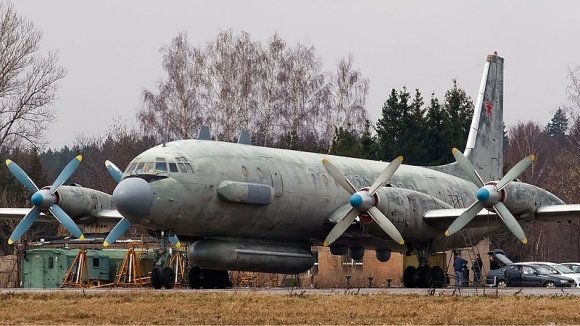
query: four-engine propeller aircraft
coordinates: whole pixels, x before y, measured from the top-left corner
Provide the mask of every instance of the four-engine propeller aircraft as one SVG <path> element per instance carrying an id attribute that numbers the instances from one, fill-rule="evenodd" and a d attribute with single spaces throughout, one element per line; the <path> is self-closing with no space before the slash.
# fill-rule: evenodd
<path id="1" fill-rule="evenodd" d="M 335 256 L 349 253 L 353 259 L 361 259 L 365 249 L 375 250 L 378 260 L 387 262 L 392 252 L 416 252 L 420 268 L 409 267 L 405 272 L 409 280 L 417 281 L 406 286 L 431 286 L 433 281 L 443 284 L 442 270 L 427 265 L 430 253 L 466 246 L 464 239 L 455 233 L 463 228 L 469 229 L 476 241 L 508 227 L 521 242 L 528 242 L 519 223 L 536 220 L 553 221 L 576 219 L 580 216 L 580 205 L 567 205 L 548 191 L 515 180 L 535 159 L 530 155 L 517 164 L 502 178 L 503 152 L 503 58 L 491 54 L 487 59 L 465 152 L 452 149 L 457 163 L 434 167 L 416 167 L 402 164 L 402 157 L 395 158 L 391 163 L 247 145 L 247 137 L 237 144 L 210 140 L 208 130 L 203 128 L 198 139 L 169 142 L 150 149 L 137 156 L 123 172 L 107 160 L 106 166 L 118 183 L 112 196 L 97 194 L 70 196 L 75 187 L 58 186 L 59 181 L 49 188 L 39 190 L 26 184 L 27 175 L 10 168 L 15 176 L 33 192 L 32 203 L 36 206 L 26 215 L 9 240 L 16 241 L 40 213 L 50 211 L 74 236 L 80 236 L 66 217 L 55 208 L 60 206 L 73 217 L 121 218 L 106 240 L 105 245 L 114 242 L 132 224 L 177 235 L 182 240 L 192 241 L 186 252 L 194 267 L 190 272 L 190 285 L 210 287 L 220 283 L 224 270 L 240 270 L 277 273 L 301 273 L 314 264 L 311 246 L 325 244 Z M 78 207 L 86 208 L 85 215 L 79 214 Z M 154 277 L 160 277 L 160 271 L 154 271 Z"/>

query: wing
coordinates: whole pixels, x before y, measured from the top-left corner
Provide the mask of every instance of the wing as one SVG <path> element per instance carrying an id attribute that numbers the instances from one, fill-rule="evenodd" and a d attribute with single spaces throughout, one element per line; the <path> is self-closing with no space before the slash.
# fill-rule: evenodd
<path id="1" fill-rule="evenodd" d="M 114 225 L 123 218 L 118 211 L 113 209 L 106 209 L 104 210 L 100 210 L 91 216 L 86 216 L 79 218 L 74 218 L 80 224 Z M 30 212 L 31 208 L 0 208 L 0 220 L 14 221 L 19 222 L 24 216 Z M 54 223 L 58 221 L 52 217 L 52 216 L 43 212 L 37 221 L 40 222 L 47 222 Z"/>
<path id="2" fill-rule="evenodd" d="M 539 206 L 533 215 L 514 214 L 518 219 L 551 222 L 567 221 L 580 220 L 580 204 L 566 204 L 562 205 L 551 205 Z M 424 220 L 428 223 L 439 228 L 445 229 L 459 216 L 468 208 L 462 209 L 443 209 L 429 210 L 424 215 Z M 471 226 L 483 226 L 495 223 L 502 223 L 501 218 L 495 213 L 486 209 L 482 209 L 468 225 Z"/>

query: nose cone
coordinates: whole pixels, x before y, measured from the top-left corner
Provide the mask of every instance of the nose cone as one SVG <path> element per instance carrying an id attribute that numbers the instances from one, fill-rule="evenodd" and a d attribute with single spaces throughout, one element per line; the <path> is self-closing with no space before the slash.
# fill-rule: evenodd
<path id="1" fill-rule="evenodd" d="M 478 200 L 482 202 L 487 202 L 490 198 L 490 193 L 488 189 L 484 188 L 480 188 L 477 192 L 477 194 L 476 195 Z"/>
<path id="2" fill-rule="evenodd" d="M 123 180 L 118 184 L 113 192 L 113 201 L 117 210 L 125 217 L 131 220 L 136 220 L 144 218 L 149 214 L 154 198 L 152 189 L 148 182 L 141 178 L 135 177 L 131 177 Z"/>

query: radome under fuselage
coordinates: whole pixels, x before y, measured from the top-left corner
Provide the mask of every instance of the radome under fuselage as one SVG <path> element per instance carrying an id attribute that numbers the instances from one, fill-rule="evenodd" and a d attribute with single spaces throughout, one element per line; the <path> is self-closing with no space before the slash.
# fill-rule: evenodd
<path id="1" fill-rule="evenodd" d="M 135 158 L 125 172 L 123 177 L 139 176 L 149 181 L 154 194 L 153 204 L 146 219 L 129 217 L 132 223 L 156 229 L 171 230 L 181 236 L 205 238 L 239 238 L 272 241 L 283 241 L 319 245 L 333 226 L 329 219 L 333 212 L 348 203 L 349 194 L 329 176 L 321 161 L 325 157 L 345 173 L 357 189 L 370 186 L 388 163 L 328 155 L 204 140 L 183 140 L 160 145 L 146 151 Z M 430 243 L 434 248 L 458 246 L 462 240 L 456 243 L 445 238 L 443 234 L 446 226 L 427 222 L 422 218 L 424 211 L 431 209 L 465 208 L 475 201 L 476 186 L 469 181 L 424 167 L 402 165 L 393 176 L 386 187 L 378 192 L 380 202 L 377 206 L 394 224 L 408 243 Z M 221 198 L 216 189 L 224 180 L 273 186 L 274 196 L 270 204 L 264 205 L 230 202 Z M 336 243 L 404 252 L 406 248 L 395 243 L 373 222 L 362 227 L 353 227 Z M 475 221 L 468 225 L 477 240 L 505 227 L 494 214 L 483 224 Z M 150 168 L 147 173 L 136 173 L 139 163 L 146 162 L 153 166 L 162 158 L 165 162 L 192 166 L 183 172 L 160 172 Z M 545 196 L 544 203 L 562 203 L 554 196 L 538 188 L 538 195 Z M 412 201 L 405 209 L 399 201 Z M 522 183 L 514 183 L 513 188 L 522 187 Z M 405 193 L 397 193 L 396 189 L 403 189 Z M 421 195 L 414 199 L 414 192 Z"/>

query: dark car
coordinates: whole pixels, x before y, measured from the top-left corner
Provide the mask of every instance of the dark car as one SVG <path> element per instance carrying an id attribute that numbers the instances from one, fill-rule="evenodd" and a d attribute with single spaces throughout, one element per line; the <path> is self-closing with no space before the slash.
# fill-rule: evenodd
<path id="1" fill-rule="evenodd" d="M 510 286 L 517 287 L 570 287 L 575 286 L 575 281 L 571 278 L 566 277 L 555 274 L 547 267 L 540 265 L 535 265 L 520 263 L 516 263 L 494 270 L 490 271 L 486 280 L 487 285 L 502 287 Z"/>

